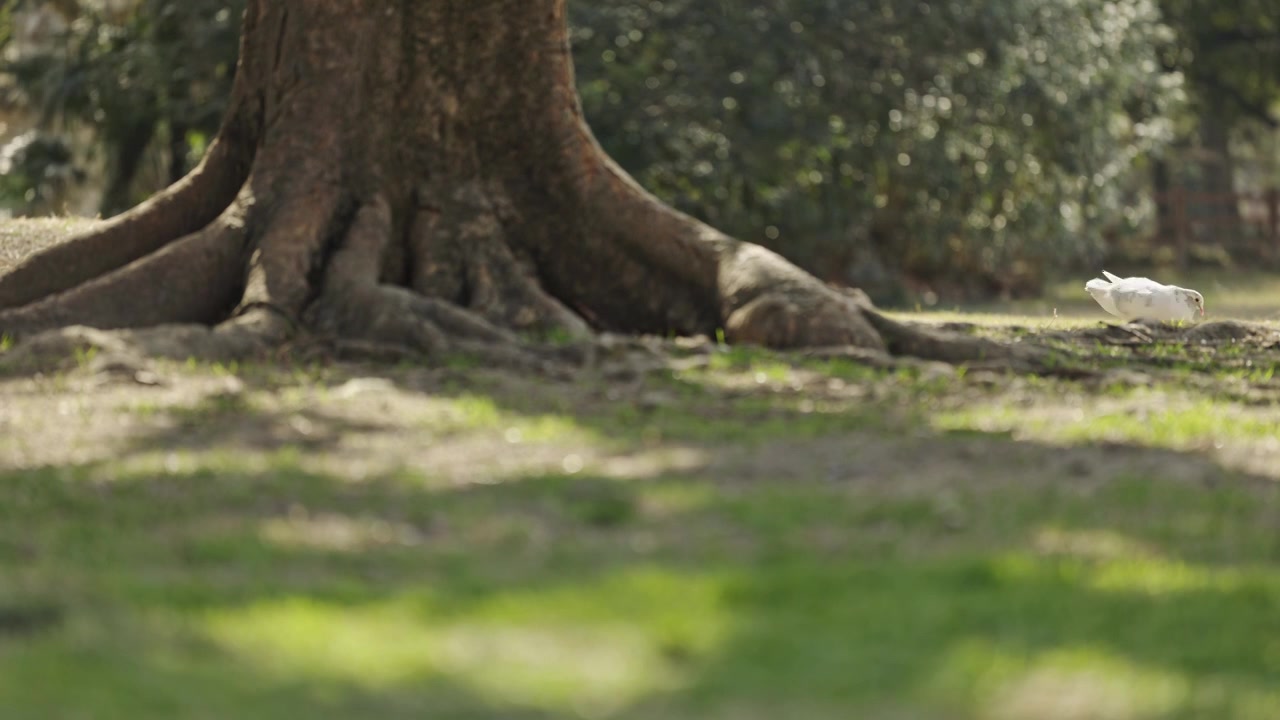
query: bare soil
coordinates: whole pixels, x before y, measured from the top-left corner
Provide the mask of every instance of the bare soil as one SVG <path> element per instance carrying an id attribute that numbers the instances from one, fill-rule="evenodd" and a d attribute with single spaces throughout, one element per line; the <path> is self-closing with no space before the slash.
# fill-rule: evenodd
<path id="1" fill-rule="evenodd" d="M 1220 321 L 1187 328 L 1135 324 L 1040 332 L 1016 326 L 949 324 L 947 329 L 1058 353 L 1063 379 L 1027 378 L 1000 372 L 837 351 L 783 354 L 730 349 L 707 340 L 607 339 L 594 362 L 552 373 L 475 367 L 463 358 L 446 367 L 406 361 L 395 365 L 343 362 L 322 355 L 240 367 L 145 359 L 127 352 L 87 347 L 62 358 L 38 356 L 14 364 L 24 348 L 8 351 L 8 376 L 0 382 L 0 469 L 88 463 L 173 451 L 270 453 L 292 448 L 326 471 L 374 475 L 403 467 L 427 468 L 452 482 L 492 482 L 503 476 L 588 465 L 609 475 L 640 476 L 693 469 L 742 483 L 792 474 L 899 478 L 903 487 L 946 488 L 950 483 L 975 477 L 1012 481 L 1139 475 L 1199 479 L 1235 469 L 1280 478 L 1280 444 L 1274 438 L 1199 436 L 1189 443 L 1122 429 L 1113 441 L 1083 433 L 1061 438 L 1059 431 L 1088 412 L 1113 417 L 1167 414 L 1174 422 L 1207 403 L 1278 427 L 1280 332 L 1268 325 Z M 81 221 L 52 219 L 15 221 L 0 228 L 0 269 L 67 236 Z M 664 412 L 675 418 L 675 428 L 654 437 L 619 441 L 629 424 L 618 408 L 639 412 L 638 424 L 661 428 Z M 557 429 L 532 443 L 519 428 L 531 418 L 544 418 Z M 824 416 L 798 436 L 789 419 Z M 757 414 L 776 426 L 776 438 L 753 427 Z M 683 428 L 719 425 L 724 429 L 681 437 Z M 483 401 L 488 416 L 467 418 L 469 404 Z M 937 419 L 943 412 L 961 418 L 939 432 Z M 1047 440 L 1055 449 L 1019 441 Z M 1207 456 L 1168 451 L 1209 450 Z"/>

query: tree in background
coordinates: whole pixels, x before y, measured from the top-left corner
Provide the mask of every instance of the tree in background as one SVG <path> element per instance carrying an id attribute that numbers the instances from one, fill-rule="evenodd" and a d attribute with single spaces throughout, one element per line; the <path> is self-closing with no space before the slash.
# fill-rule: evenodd
<path id="1" fill-rule="evenodd" d="M 940 335 L 890 320 L 858 294 L 836 291 L 759 245 L 738 242 L 649 195 L 601 149 L 585 123 L 575 87 L 565 0 L 250 0 L 244 16 L 236 78 L 219 133 L 194 171 L 141 205 L 25 260 L 0 280 L 0 334 L 24 337 L 79 324 L 108 329 L 150 328 L 126 337 L 165 355 L 222 357 L 261 353 L 307 331 L 336 343 L 432 353 L 464 348 L 495 360 L 534 352 L 520 334 L 584 338 L 594 331 L 721 336 L 728 342 L 781 347 L 840 345 L 957 361 L 1013 359 L 1026 354 L 981 338 Z"/>
<path id="2" fill-rule="evenodd" d="M 696 215 L 783 251 L 830 279 L 863 283 L 904 273 L 956 291 L 990 293 L 1015 274 L 1037 278 L 1046 262 L 1082 259 L 1096 253 L 1104 228 L 1135 228 L 1143 216 L 1130 200 L 1135 161 L 1172 139 L 1169 117 L 1181 98 L 1179 77 L 1161 71 L 1157 49 L 1172 39 L 1153 2 L 1033 0 L 906 3 L 889 0 L 776 0 L 748 3 L 709 3 L 692 0 L 645 3 L 605 0 L 574 7 L 579 77 L 586 111 L 606 147 L 647 186 Z M 879 260 L 889 272 L 870 273 Z"/>
<path id="3" fill-rule="evenodd" d="M 1171 39 L 1150 2 L 1034 0 L 906 4 L 892 1 L 790 0 L 744 3 L 602 1 L 570 5 L 573 47 L 585 109 L 604 148 L 658 196 L 697 217 L 779 250 L 826 279 L 868 287 L 880 300 L 903 300 L 903 276 L 914 280 L 911 290 L 938 290 L 951 297 L 1037 288 L 1045 264 L 1096 256 L 1103 229 L 1134 229 L 1144 216 L 1132 200 L 1135 162 L 1170 138 L 1169 114 L 1180 98 L 1177 75 L 1162 73 L 1155 48 Z M 125 204 L 126 171 L 158 132 L 175 140 L 172 158 L 181 159 L 184 139 L 211 134 L 230 60 L 235 2 L 139 0 L 129 12 L 76 22 L 65 51 L 53 52 L 21 77 L 40 97 L 63 97 L 78 81 L 94 100 L 71 105 L 77 118 L 109 118 L 102 137 L 116 168 L 105 208 L 109 214 Z"/>
<path id="4" fill-rule="evenodd" d="M 97 3 L 62 0 L 58 2 L 24 1 L 15 7 L 19 11 L 39 8 L 53 15 L 60 25 L 46 41 L 11 54 L 5 66 L 40 117 L 40 126 L 55 131 L 76 127 L 93 127 L 95 138 L 105 156 L 105 184 L 100 212 L 108 217 L 133 206 L 159 188 L 182 177 L 202 155 L 222 116 L 232 77 L 241 4 L 215 0 L 145 0 Z M 165 167 L 149 182 L 139 182 L 138 175 L 148 151 L 160 146 Z"/>
<path id="5" fill-rule="evenodd" d="M 1236 189 L 1236 154 L 1232 142 L 1260 126 L 1273 136 L 1280 128 L 1280 5 L 1270 0 L 1160 0 L 1165 19 L 1176 31 L 1176 41 L 1165 47 L 1164 64 L 1167 69 L 1185 76 L 1192 103 L 1182 146 L 1194 146 L 1200 151 L 1189 156 L 1190 161 L 1172 169 L 1163 161 L 1154 167 L 1156 188 L 1162 191 L 1177 183 L 1216 193 L 1230 193 Z M 1230 205 L 1231 224 L 1216 223 L 1214 232 L 1227 237 L 1240 233 L 1238 207 Z"/>

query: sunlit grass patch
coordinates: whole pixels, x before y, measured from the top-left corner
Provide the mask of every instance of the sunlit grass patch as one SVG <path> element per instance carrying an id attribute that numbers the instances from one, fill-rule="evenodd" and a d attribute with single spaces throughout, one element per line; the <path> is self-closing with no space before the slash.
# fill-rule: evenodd
<path id="1" fill-rule="evenodd" d="M 1268 406 L 1255 407 L 1190 396 L 1174 388 L 1138 389 L 1121 388 L 1109 398 L 1065 394 L 1056 398 L 1041 398 L 1033 403 L 1015 403 L 999 398 L 971 403 L 961 408 L 935 413 L 931 419 L 933 426 L 944 431 L 975 430 L 986 432 L 1011 432 L 1020 437 L 1059 443 L 1127 442 L 1172 449 L 1204 448 L 1222 444 L 1256 441 L 1275 441 L 1280 427 L 1280 409 Z"/>
<path id="2" fill-rule="evenodd" d="M 1076 647 L 1037 652 L 1005 647 L 990 641 L 972 640 L 948 649 L 937 675 L 930 680 L 929 691 L 937 696 L 940 705 L 962 703 L 973 708 L 975 716 L 1003 720 L 1075 720 L 1079 718 L 1149 718 L 1174 717 L 1186 708 L 1191 691 L 1186 677 L 1160 667 L 1148 667 L 1101 647 Z"/>
<path id="3" fill-rule="evenodd" d="M 900 320 L 935 324 L 950 323 L 966 323 L 984 326 L 1013 326 L 1025 328 L 1031 331 L 1057 331 L 1096 326 L 1098 322 L 1114 320 L 1111 316 L 1104 315 L 1092 316 L 1084 314 L 1056 315 L 1051 311 L 1045 314 L 1035 313 L 1012 313 L 969 311 L 958 309 L 948 310 L 927 310 L 907 311 L 897 310 L 887 313 Z"/>
<path id="4" fill-rule="evenodd" d="M 655 568 L 636 570 L 595 580 L 545 589 L 512 590 L 473 598 L 464 604 L 434 600 L 430 588 L 385 602 L 365 604 L 329 604 L 298 598 L 209 613 L 204 622 L 211 639 L 263 673 L 281 679 L 333 680 L 373 689 L 444 680 L 467 688 L 499 712 L 502 707 L 535 708 L 562 713 L 589 710 L 598 713 L 616 712 L 652 692 L 680 687 L 685 665 L 718 649 L 730 628 L 718 598 L 723 581 L 714 577 L 689 576 Z"/>
<path id="5" fill-rule="evenodd" d="M 541 441 L 570 436 L 592 436 L 592 432 L 566 414 L 548 413 L 529 414 L 507 410 L 499 406 L 492 397 L 474 393 L 462 393 L 451 397 L 433 398 L 426 400 L 426 411 L 417 418 L 417 423 L 435 433 L 453 433 L 467 431 L 482 431 L 501 432 L 513 442 L 526 441 Z"/>

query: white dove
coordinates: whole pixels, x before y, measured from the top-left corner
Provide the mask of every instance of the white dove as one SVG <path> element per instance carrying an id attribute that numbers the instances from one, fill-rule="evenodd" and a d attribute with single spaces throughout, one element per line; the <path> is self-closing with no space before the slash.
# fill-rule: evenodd
<path id="1" fill-rule="evenodd" d="M 1204 316 L 1204 302 L 1202 294 L 1194 290 L 1159 283 L 1144 277 L 1121 278 L 1104 270 L 1102 274 L 1108 279 L 1092 279 L 1086 283 L 1085 289 L 1105 311 L 1127 322 L 1140 318 L 1161 321 L 1191 321 L 1197 312 Z"/>

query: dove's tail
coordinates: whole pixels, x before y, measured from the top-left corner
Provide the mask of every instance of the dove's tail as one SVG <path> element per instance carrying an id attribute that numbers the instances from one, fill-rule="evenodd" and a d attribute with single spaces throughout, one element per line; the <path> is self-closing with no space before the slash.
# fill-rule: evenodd
<path id="1" fill-rule="evenodd" d="M 1118 282 L 1123 279 L 1103 269 L 1102 273 L 1109 281 L 1114 282 Z"/>
<path id="2" fill-rule="evenodd" d="M 1111 296 L 1111 289 L 1112 283 L 1106 280 L 1096 278 L 1088 281 L 1085 286 L 1086 290 L 1105 311 L 1117 317 L 1120 315 Z"/>

